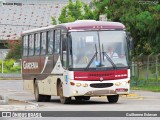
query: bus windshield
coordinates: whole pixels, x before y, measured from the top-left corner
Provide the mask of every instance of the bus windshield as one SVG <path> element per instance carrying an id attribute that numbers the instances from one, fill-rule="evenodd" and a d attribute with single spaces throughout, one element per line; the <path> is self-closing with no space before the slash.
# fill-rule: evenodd
<path id="1" fill-rule="evenodd" d="M 127 59 L 128 61 L 128 53 L 126 41 L 126 35 L 124 31 L 79 31 L 75 32 L 76 31 L 69 33 L 69 67 L 72 68 L 85 68 L 92 69 L 97 68 L 95 69 L 107 68 L 105 69 L 112 68 L 123 68 L 128 66 Z"/>

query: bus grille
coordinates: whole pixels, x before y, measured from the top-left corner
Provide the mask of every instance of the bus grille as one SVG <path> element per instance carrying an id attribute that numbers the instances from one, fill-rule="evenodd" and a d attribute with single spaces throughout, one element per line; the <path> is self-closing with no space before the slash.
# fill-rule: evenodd
<path id="1" fill-rule="evenodd" d="M 90 84 L 90 87 L 97 88 L 104 88 L 113 86 L 113 83 L 93 83 L 95 84 Z"/>

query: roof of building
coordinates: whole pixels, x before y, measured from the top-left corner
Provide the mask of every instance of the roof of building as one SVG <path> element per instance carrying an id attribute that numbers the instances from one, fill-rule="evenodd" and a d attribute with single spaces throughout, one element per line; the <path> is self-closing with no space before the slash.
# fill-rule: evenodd
<path id="1" fill-rule="evenodd" d="M 58 18 L 61 12 L 62 8 L 68 4 L 68 0 L 4 0 L 4 5 L 1 5 L 0 8 L 0 16 L 1 14 L 0 21 L 0 40 L 18 40 L 21 35 L 23 31 L 30 30 L 37 28 L 48 26 L 52 25 L 52 21 L 51 17 L 55 17 L 58 22 Z M 90 0 L 84 0 L 82 1 L 88 2 L 92 1 Z M 72 0 L 75 1 L 77 0 Z"/>
<path id="2" fill-rule="evenodd" d="M 55 17 L 57 19 L 61 12 L 61 10 L 66 4 L 67 3 L 55 2 L 52 4 L 31 4 L 33 5 L 28 4 L 24 4 L 20 6 L 16 5 L 6 5 L 0 6 L 0 16 L 1 14 L 0 21 L 0 40 L 14 40 L 18 39 L 23 31 L 41 27 L 48 26 L 52 25 L 52 21 L 51 17 Z"/>

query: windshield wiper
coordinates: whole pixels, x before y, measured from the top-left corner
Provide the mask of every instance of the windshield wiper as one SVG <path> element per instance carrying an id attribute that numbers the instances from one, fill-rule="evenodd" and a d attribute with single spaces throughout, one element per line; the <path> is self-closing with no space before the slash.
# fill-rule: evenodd
<path id="1" fill-rule="evenodd" d="M 97 52 L 95 52 L 92 58 L 88 64 L 86 68 L 86 70 L 87 70 L 93 61 L 96 56 L 97 56 Z"/>
<path id="2" fill-rule="evenodd" d="M 96 56 L 96 61 L 97 59 L 97 55 L 98 51 L 97 53 L 97 47 L 95 43 L 95 49 L 96 51 L 88 64 L 86 68 L 86 70 L 87 70 L 93 61 Z"/>
<path id="3" fill-rule="evenodd" d="M 104 61 L 104 56 L 106 56 L 107 60 L 111 63 L 114 69 L 117 69 L 117 67 L 110 57 L 108 56 L 106 52 L 104 52 L 103 43 L 102 45 L 102 49 L 103 59 Z"/>

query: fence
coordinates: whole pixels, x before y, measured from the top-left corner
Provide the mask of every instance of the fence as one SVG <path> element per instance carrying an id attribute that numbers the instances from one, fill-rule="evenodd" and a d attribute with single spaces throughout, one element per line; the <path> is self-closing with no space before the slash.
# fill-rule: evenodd
<path id="1" fill-rule="evenodd" d="M 154 55 L 153 54 L 147 55 L 140 54 L 139 56 L 133 58 L 132 61 L 130 68 L 131 68 L 131 84 L 134 85 L 160 85 L 160 54 Z M 0 78 L 11 77 L 15 77 L 13 76 L 20 77 L 21 77 L 21 64 L 19 59 L 19 61 L 11 60 L 13 59 L 4 61 L 0 60 Z"/>
<path id="2" fill-rule="evenodd" d="M 154 55 L 153 53 L 149 55 L 145 55 L 141 54 L 138 56 L 134 58 L 133 59 L 131 65 L 131 84 L 134 85 L 160 85 L 160 54 Z"/>

